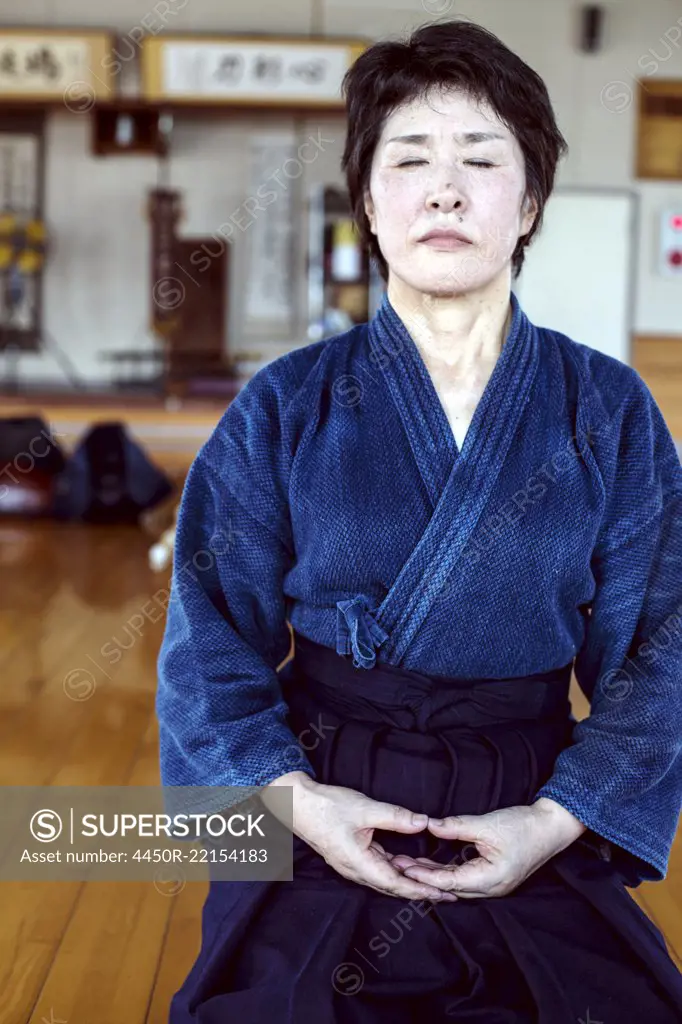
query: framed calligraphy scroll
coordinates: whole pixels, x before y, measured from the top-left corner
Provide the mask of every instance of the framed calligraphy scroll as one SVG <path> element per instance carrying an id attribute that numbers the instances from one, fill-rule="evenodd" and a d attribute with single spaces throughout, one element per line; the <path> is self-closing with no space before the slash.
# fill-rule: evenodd
<path id="1" fill-rule="evenodd" d="M 333 110 L 342 108 L 340 89 L 342 76 L 368 44 L 358 40 L 312 40 L 308 38 L 174 36 L 164 35 L 143 39 L 141 47 L 142 94 L 148 102 L 207 106 L 232 105 L 255 106 L 312 107 Z"/>
<path id="2" fill-rule="evenodd" d="M 89 111 L 96 101 L 105 101 L 113 98 L 112 52 L 113 36 L 108 32 L 80 30 L 62 30 L 2 27 L 0 31 L 0 102 L 50 102 L 61 103 L 74 112 Z"/>
<path id="3" fill-rule="evenodd" d="M 42 339 L 42 305 L 43 271 L 48 242 L 46 226 L 43 220 L 45 163 L 44 112 L 24 109 L 0 113 L 0 350 L 37 351 Z"/>
<path id="4" fill-rule="evenodd" d="M 282 333 L 290 332 L 295 311 L 295 287 L 294 283 L 295 261 L 294 241 L 295 201 L 294 190 L 291 185 L 277 194 L 277 201 L 269 207 L 267 216 L 255 216 L 249 223 L 245 237 L 248 271 L 246 276 L 245 317 L 248 323 L 264 322 Z M 247 193 L 253 196 L 274 168 L 282 168 L 288 160 L 296 162 L 296 141 L 293 133 L 276 135 L 269 134 L 251 134 L 249 138 L 251 177 Z"/>

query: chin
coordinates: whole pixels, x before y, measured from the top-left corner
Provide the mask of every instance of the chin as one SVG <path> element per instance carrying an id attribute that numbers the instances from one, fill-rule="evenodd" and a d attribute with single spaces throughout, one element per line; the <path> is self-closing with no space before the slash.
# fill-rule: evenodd
<path id="1" fill-rule="evenodd" d="M 473 251 L 467 251 L 454 253 L 438 252 L 430 255 L 427 260 L 406 259 L 402 265 L 394 268 L 396 274 L 410 288 L 418 292 L 434 296 L 451 296 L 465 294 L 479 290 L 495 279 L 501 268 L 483 260 Z"/>
<path id="2" fill-rule="evenodd" d="M 453 268 L 452 272 L 444 271 L 419 274 L 414 273 L 402 275 L 405 282 L 412 290 L 435 297 L 440 297 L 462 295 L 477 291 L 492 279 L 488 275 L 476 274 L 465 275 L 461 272 L 461 268 Z"/>

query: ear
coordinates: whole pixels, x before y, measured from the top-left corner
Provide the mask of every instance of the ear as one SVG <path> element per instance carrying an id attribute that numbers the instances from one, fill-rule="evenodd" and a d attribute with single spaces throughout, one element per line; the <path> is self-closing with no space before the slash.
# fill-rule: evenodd
<path id="1" fill-rule="evenodd" d="M 526 195 L 524 198 L 521 211 L 521 219 L 519 237 L 523 237 L 529 233 L 535 222 L 538 212 L 538 207 L 536 202 L 532 196 Z"/>
<path id="2" fill-rule="evenodd" d="M 370 224 L 370 229 L 373 234 L 376 234 L 376 227 L 375 210 L 373 201 L 370 193 L 367 189 L 364 194 L 364 209 Z"/>

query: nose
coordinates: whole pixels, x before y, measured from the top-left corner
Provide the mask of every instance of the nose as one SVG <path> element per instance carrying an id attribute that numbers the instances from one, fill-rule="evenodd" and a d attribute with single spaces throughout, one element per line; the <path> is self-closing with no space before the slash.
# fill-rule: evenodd
<path id="1" fill-rule="evenodd" d="M 432 189 L 427 196 L 426 203 L 428 209 L 446 213 L 452 212 L 463 213 L 466 205 L 464 196 L 462 191 L 455 183 L 449 183 L 436 188 Z"/>

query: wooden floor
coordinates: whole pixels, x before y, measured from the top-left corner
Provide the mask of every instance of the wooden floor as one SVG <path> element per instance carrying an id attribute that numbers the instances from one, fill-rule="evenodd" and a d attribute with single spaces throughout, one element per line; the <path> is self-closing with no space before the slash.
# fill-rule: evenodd
<path id="1" fill-rule="evenodd" d="M 148 623 L 131 647 L 126 624 L 154 594 L 168 586 L 167 574 L 153 574 L 146 566 L 149 538 L 136 529 L 99 529 L 63 524 L 15 526 L 0 522 L 0 655 L 3 681 L 0 718 L 0 785 L 155 785 L 159 784 L 157 731 L 154 707 L 156 658 L 163 622 Z M 166 896 L 147 882 L 99 882 L 91 883 L 0 883 L 0 1020 L 5 1024 L 68 1022 L 72 1024 L 167 1024 L 169 1002 L 198 953 L 200 914 L 208 885 L 191 881 L 176 896 Z M 100 654 L 105 644 L 123 654 L 115 665 Z M 80 698 L 91 687 L 90 699 L 69 699 L 68 689 Z"/>
<path id="2" fill-rule="evenodd" d="M 0 785 L 155 785 L 159 783 L 157 729 L 154 708 L 156 658 L 163 624 L 148 622 L 132 645 L 126 623 L 168 586 L 168 573 L 154 574 L 147 567 L 148 536 L 133 528 L 93 528 L 62 524 L 14 524 L 0 520 L 0 659 L 2 663 L 0 730 Z M 200 914 L 208 885 L 190 881 L 177 895 L 164 895 L 147 882 L 0 883 L 0 1020 L 5 1024 L 167 1024 L 169 999 L 185 977 L 199 950 Z M 672 954 L 682 969 L 682 838 L 678 837 L 668 878 L 661 884 L 646 883 L 632 894 L 665 934 Z M 68 699 L 71 685 L 78 694 L 89 693 L 88 699 Z M 587 707 L 576 696 L 576 716 L 582 717 Z M 101 651 L 121 653 L 115 663 Z"/>

